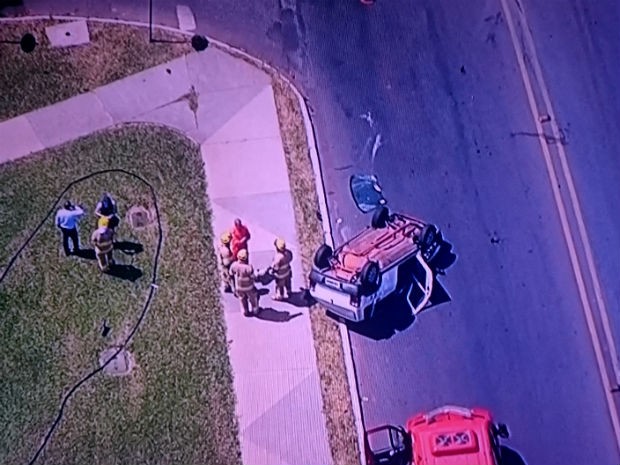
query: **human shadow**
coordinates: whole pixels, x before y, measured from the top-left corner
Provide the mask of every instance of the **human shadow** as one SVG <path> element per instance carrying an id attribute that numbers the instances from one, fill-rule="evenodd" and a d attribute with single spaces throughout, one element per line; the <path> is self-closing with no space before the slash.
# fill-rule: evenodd
<path id="1" fill-rule="evenodd" d="M 265 287 L 264 288 L 260 288 L 257 290 L 259 297 L 269 294 L 269 289 Z"/>
<path id="2" fill-rule="evenodd" d="M 95 252 L 94 249 L 81 249 L 74 251 L 72 254 L 80 258 L 90 260 L 95 260 L 96 258 Z"/>
<path id="3" fill-rule="evenodd" d="M 256 314 L 256 318 L 267 321 L 278 322 L 287 322 L 303 314 L 300 312 L 293 314 L 287 311 L 280 311 L 270 307 L 261 308 L 259 312 Z"/>
<path id="4" fill-rule="evenodd" d="M 108 275 L 121 279 L 126 280 L 133 282 L 140 278 L 143 274 L 141 270 L 137 268 L 132 265 L 120 264 L 113 264 L 107 272 Z"/>
<path id="5" fill-rule="evenodd" d="M 119 242 L 114 242 L 113 247 L 114 245 L 114 250 L 118 250 L 123 253 L 127 255 L 135 255 L 140 253 L 144 251 L 144 248 L 142 244 L 128 241 L 117 241 Z"/>
<path id="6" fill-rule="evenodd" d="M 301 288 L 301 290 L 293 292 L 292 291 L 287 298 L 283 301 L 296 307 L 305 308 L 312 306 L 316 302 L 312 298 L 307 290 Z"/>
<path id="7" fill-rule="evenodd" d="M 500 446 L 501 465 L 527 465 L 527 463 L 523 457 L 516 451 L 504 445 Z"/>

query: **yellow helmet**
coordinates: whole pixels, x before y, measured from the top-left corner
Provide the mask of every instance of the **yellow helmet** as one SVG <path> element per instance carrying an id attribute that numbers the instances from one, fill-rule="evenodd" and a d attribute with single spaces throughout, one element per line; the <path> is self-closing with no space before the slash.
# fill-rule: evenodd
<path id="1" fill-rule="evenodd" d="M 104 227 L 108 227 L 109 225 L 109 218 L 107 217 L 100 217 L 98 221 L 98 226 L 99 228 Z"/>
<path id="2" fill-rule="evenodd" d="M 230 243 L 232 238 L 232 236 L 230 232 L 226 232 L 222 234 L 220 239 L 222 244 L 226 245 Z"/>
<path id="3" fill-rule="evenodd" d="M 276 248 L 276 249 L 281 251 L 285 249 L 286 248 L 286 244 L 285 240 L 281 238 L 277 238 L 274 243 Z"/>
<path id="4" fill-rule="evenodd" d="M 242 261 L 247 261 L 248 259 L 248 253 L 247 249 L 241 249 L 237 254 L 237 258 Z"/>

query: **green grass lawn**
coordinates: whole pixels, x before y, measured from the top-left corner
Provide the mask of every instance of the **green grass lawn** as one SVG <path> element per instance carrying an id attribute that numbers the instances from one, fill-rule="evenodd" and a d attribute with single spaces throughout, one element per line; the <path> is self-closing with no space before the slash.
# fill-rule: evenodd
<path id="1" fill-rule="evenodd" d="M 240 464 L 232 383 L 212 240 L 210 211 L 206 199 L 202 162 L 198 148 L 173 131 L 143 126 L 132 126 L 101 133 L 0 167 L 0 272 L 53 205 L 58 195 L 72 180 L 101 169 L 120 168 L 139 174 L 155 187 L 164 234 L 157 281 L 159 286 L 147 315 L 129 346 L 137 365 L 128 377 L 109 377 L 100 373 L 76 392 L 39 463 L 52 464 Z M 116 251 L 117 261 L 139 269 L 144 274 L 134 282 L 99 273 L 95 260 L 64 256 L 52 215 L 23 252 L 0 286 L 0 423 L 0 464 L 28 463 L 54 419 L 63 396 L 78 380 L 98 366 L 99 352 L 124 339 L 139 316 L 149 289 L 158 234 L 156 225 L 133 231 L 124 215 L 132 204 L 154 209 L 150 190 L 136 179 L 117 173 L 97 176 L 72 187 L 66 196 L 88 208 L 79 233 L 84 247 L 96 221 L 92 211 L 102 191 L 109 190 L 117 200 L 122 219 L 116 239 L 141 243 L 145 251 L 132 257 Z M 101 335 L 102 319 L 106 319 L 113 330 L 106 338 Z"/>
<path id="2" fill-rule="evenodd" d="M 33 33 L 39 44 L 31 54 L 25 54 L 17 44 L 0 44 L 0 121 L 61 101 L 181 56 L 192 51 L 190 43 L 148 43 L 148 28 L 89 22 L 90 44 L 66 48 L 51 48 L 45 34 L 45 27 L 63 22 L 55 20 L 26 20 L 15 22 L 0 22 L 0 40 L 18 40 L 27 32 Z M 185 36 L 154 29 L 154 37 L 171 41 L 188 40 Z"/>

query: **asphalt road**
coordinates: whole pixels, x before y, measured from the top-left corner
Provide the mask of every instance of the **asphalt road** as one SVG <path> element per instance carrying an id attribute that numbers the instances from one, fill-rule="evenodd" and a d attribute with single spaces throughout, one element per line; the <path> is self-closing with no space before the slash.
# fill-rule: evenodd
<path id="1" fill-rule="evenodd" d="M 329 138 L 320 147 L 334 219 L 344 218 L 339 236 L 347 237 L 368 220 L 360 218 L 348 200 L 346 181 L 349 165 L 377 173 L 393 209 L 410 212 L 441 225 L 459 256 L 443 281 L 453 300 L 421 315 L 409 329 L 387 340 L 375 341 L 361 335 L 352 339 L 366 426 L 391 422 L 402 423 L 409 414 L 447 403 L 486 406 L 510 426 L 513 435 L 509 443 L 529 464 L 617 464 L 619 459 L 585 322 L 538 142 L 527 135 L 515 136 L 511 133 L 536 133 L 508 34 L 497 2 L 462 2 L 462 6 L 447 2 L 382 2 L 366 19 L 344 23 L 340 15 L 339 42 L 324 43 L 333 26 L 307 17 L 308 37 L 322 38 L 307 48 L 317 48 L 327 68 L 322 85 L 331 89 L 333 105 L 317 106 L 319 137 Z M 586 72 L 563 74 L 558 82 L 553 63 L 545 61 L 551 79 L 554 99 L 570 99 L 575 106 L 572 112 L 561 105 L 556 109 L 564 122 L 571 122 L 570 152 L 582 156 L 578 146 L 572 149 L 572 141 L 580 138 L 590 144 L 598 142 L 579 126 L 593 116 L 583 111 L 608 113 L 591 119 L 618 122 L 618 106 L 579 105 L 569 86 L 587 88 L 593 85 Z M 617 206 L 616 133 L 608 133 L 609 149 L 595 157 L 606 177 L 597 177 L 581 164 L 574 167 L 585 210 L 592 214 Z M 606 262 L 609 281 L 613 278 L 614 257 L 606 257 L 610 247 L 619 246 L 613 213 L 596 218 L 607 223 L 598 233 L 609 241 L 607 248 L 593 242 L 599 266 Z M 614 63 L 613 16 L 599 15 L 603 35 L 609 33 L 608 49 L 598 55 L 581 56 L 585 70 L 592 72 L 605 63 Z M 534 24 L 541 30 L 555 32 L 555 54 L 564 42 L 571 53 L 583 51 L 573 43 L 578 33 L 563 21 L 546 22 L 542 16 Z M 605 297 L 617 308 L 617 283 L 607 281 Z M 599 93 L 613 87 L 612 69 L 607 80 L 599 75 Z M 383 142 L 372 163 L 371 142 L 379 133 Z M 370 110 L 375 127 L 365 127 L 358 115 Z M 338 141 L 342 133 L 351 134 L 353 140 Z M 333 71 L 345 60 L 344 71 Z"/>
<path id="2" fill-rule="evenodd" d="M 391 207 L 439 224 L 459 258 L 440 280 L 451 296 L 451 301 L 429 309 L 407 328 L 388 338 L 351 333 L 365 426 L 404 422 L 409 415 L 447 403 L 485 406 L 509 426 L 513 437 L 506 443 L 530 464 L 617 465 L 620 461 L 594 355 L 543 158 L 521 78 L 499 0 L 380 0 L 369 9 L 354 1 L 261 2 L 241 0 L 223 2 L 187 0 L 197 15 L 199 31 L 243 48 L 283 70 L 297 82 L 312 106 L 335 240 L 340 244 L 370 220 L 358 212 L 349 197 L 348 178 L 352 173 L 371 172 L 379 177 Z M 616 81 L 620 73 L 620 4 L 609 0 L 530 2 L 525 6 L 558 120 L 566 135 L 566 145 L 612 324 L 618 333 L 620 300 L 620 227 L 619 203 L 620 102 Z M 81 4 L 78 14 L 93 8 L 100 15 L 146 20 L 146 10 L 119 2 L 36 1 L 26 2 L 32 11 L 61 13 Z M 174 24 L 174 2 L 155 1 L 155 21 Z"/>

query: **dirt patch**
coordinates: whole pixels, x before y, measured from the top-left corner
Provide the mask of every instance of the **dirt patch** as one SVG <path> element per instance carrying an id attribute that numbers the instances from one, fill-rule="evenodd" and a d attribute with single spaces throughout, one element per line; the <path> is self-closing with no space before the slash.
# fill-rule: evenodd
<path id="1" fill-rule="evenodd" d="M 130 224 L 132 228 L 138 230 L 143 229 L 150 225 L 153 221 L 154 216 L 149 210 L 141 206 L 133 206 L 128 209 L 126 217 L 128 224 Z"/>
<path id="2" fill-rule="evenodd" d="M 290 182 L 292 190 L 297 234 L 301 249 L 302 264 L 305 275 L 309 275 L 313 255 L 316 249 L 323 241 L 322 226 L 317 217 L 319 209 L 314 177 L 303 119 L 297 98 L 286 82 L 272 73 L 272 81 Z M 324 309 L 317 305 L 312 308 L 310 314 L 322 391 L 329 441 L 334 463 L 341 465 L 359 465 L 359 449 L 350 393 L 338 323 L 326 316 Z"/>
<path id="3" fill-rule="evenodd" d="M 135 364 L 133 354 L 127 349 L 119 347 L 111 347 L 106 349 L 100 354 L 99 361 L 100 366 L 103 367 L 103 373 L 110 376 L 126 376 L 130 374 Z"/>
<path id="4" fill-rule="evenodd" d="M 98 463 L 103 456 L 105 463 L 198 464 L 212 456 L 212 463 L 241 464 L 231 371 L 228 357 L 216 266 L 210 215 L 199 148 L 194 143 L 166 129 L 135 125 L 105 131 L 0 167 L 0 192 L 8 217 L 19 219 L 13 223 L 1 222 L 0 235 L 5 244 L 45 218 L 52 202 L 67 184 L 87 174 L 113 167 L 137 173 L 153 185 L 164 228 L 165 245 L 160 248 L 158 228 L 154 225 L 132 236 L 129 224 L 121 220 L 118 242 L 134 242 L 142 244 L 144 252 L 137 254 L 135 264 L 144 274 L 139 280 L 131 281 L 101 274 L 92 259 L 59 255 L 60 242 L 53 221 L 48 221 L 27 248 L 32 265 L 17 260 L 0 292 L 0 326 L 4 334 L 0 348 L 0 377 L 9 395 L 0 410 L 4 428 L 0 444 L 0 463 L 26 463 L 40 445 L 58 411 L 60 396 L 67 394 L 77 381 L 97 367 L 101 349 L 123 343 L 144 307 L 155 265 L 155 251 L 161 251 L 157 265 L 158 288 L 139 329 L 128 346 L 139 365 L 127 377 L 110 377 L 100 373 L 78 388 L 68 402 L 62 418 L 45 449 L 44 463 Z M 79 183 L 72 192 L 77 199 L 98 199 L 102 184 L 112 183 L 119 206 L 139 205 L 148 209 L 154 206 L 152 196 L 142 183 L 115 174 Z M 95 218 L 90 215 L 81 235 L 85 243 Z M 70 374 L 65 364 L 72 356 L 71 365 L 80 373 Z M 201 322 L 202 332 L 194 331 L 195 322 Z M 16 285 L 29 276 L 28 286 Z M 37 273 L 23 272 L 34 266 Z M 104 337 L 103 327 L 112 328 Z M 3 190 L 11 185 L 11 195 Z"/>

